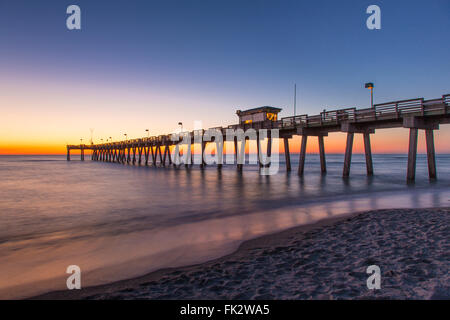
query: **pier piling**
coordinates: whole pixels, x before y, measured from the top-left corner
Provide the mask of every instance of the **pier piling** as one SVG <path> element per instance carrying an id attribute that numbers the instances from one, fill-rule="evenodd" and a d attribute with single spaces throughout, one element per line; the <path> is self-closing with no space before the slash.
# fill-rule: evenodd
<path id="1" fill-rule="evenodd" d="M 260 169 L 263 165 L 261 159 L 262 155 L 261 157 L 261 144 L 260 135 L 258 131 L 257 132 L 257 142 L 256 140 L 257 146 L 257 159 L 259 167 Z"/>
<path id="2" fill-rule="evenodd" d="M 326 168 L 325 147 L 324 149 L 324 139 L 323 135 L 319 135 L 318 137 L 319 151 L 320 157 L 321 171 L 322 173 L 326 173 L 327 169 Z"/>
<path id="3" fill-rule="evenodd" d="M 285 157 L 286 167 L 286 171 L 291 171 L 291 163 L 290 156 L 289 145 L 289 141 L 287 137 L 286 137 L 282 139 L 284 139 L 284 149 Z M 258 142 L 259 144 L 259 141 Z M 258 154 L 259 156 L 259 153 Z"/>
<path id="4" fill-rule="evenodd" d="M 408 157 L 407 176 L 407 182 L 411 182 L 415 180 L 416 162 L 417 151 L 418 129 L 416 128 L 410 128 L 409 145 Z"/>
<path id="5" fill-rule="evenodd" d="M 307 141 L 308 137 L 307 135 L 302 135 L 301 147 L 300 152 L 299 165 L 298 169 L 298 173 L 301 177 L 304 173 L 304 169 L 306 154 Z"/>
<path id="6" fill-rule="evenodd" d="M 270 167 L 271 165 L 272 145 L 272 138 L 271 133 L 269 130 L 267 134 L 268 135 L 267 150 L 267 157 L 268 163 L 266 163 L 265 167 Z"/>
<path id="7" fill-rule="evenodd" d="M 436 167 L 435 152 L 434 141 L 434 137 L 433 130 L 429 129 L 428 129 L 426 130 L 425 131 L 426 139 L 427 153 L 427 157 L 429 174 L 429 178 L 433 180 L 437 178 Z"/>
<path id="8" fill-rule="evenodd" d="M 345 154 L 344 162 L 343 177 L 348 177 L 350 173 L 351 162 L 353 145 L 354 135 L 354 133 L 352 132 L 348 132 L 347 135 L 346 147 Z"/>
<path id="9" fill-rule="evenodd" d="M 370 133 L 366 132 L 367 133 L 363 133 L 364 139 L 365 156 L 366 160 L 366 167 L 368 177 L 373 175 L 373 167 L 372 156 L 370 138 Z"/>

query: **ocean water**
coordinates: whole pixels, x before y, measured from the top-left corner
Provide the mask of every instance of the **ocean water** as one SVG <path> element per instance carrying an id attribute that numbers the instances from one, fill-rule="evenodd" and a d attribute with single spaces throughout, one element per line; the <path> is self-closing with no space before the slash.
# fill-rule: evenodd
<path id="1" fill-rule="evenodd" d="M 237 173 L 235 166 L 227 165 L 219 172 L 214 165 L 202 170 L 196 166 L 189 168 L 159 168 L 77 160 L 76 154 L 69 163 L 64 156 L 0 156 L 0 298 L 23 298 L 54 290 L 66 290 L 67 269 L 68 265 L 78 265 L 82 272 L 82 286 L 95 285 L 138 276 L 161 268 L 188 265 L 219 257 L 234 251 L 242 241 L 286 229 L 353 212 L 381 208 L 439 207 L 450 206 L 450 155 L 437 155 L 438 181 L 428 181 L 426 157 L 418 154 L 416 184 L 406 184 L 406 155 L 373 155 L 375 175 L 369 178 L 365 173 L 364 155 L 353 155 L 350 179 L 342 178 L 343 155 L 327 155 L 327 175 L 321 175 L 318 155 L 307 155 L 304 178 L 296 174 L 298 155 L 292 155 L 293 172 L 286 173 L 282 161 L 279 173 L 269 176 L 260 176 L 257 166 L 244 166 L 244 173 Z"/>

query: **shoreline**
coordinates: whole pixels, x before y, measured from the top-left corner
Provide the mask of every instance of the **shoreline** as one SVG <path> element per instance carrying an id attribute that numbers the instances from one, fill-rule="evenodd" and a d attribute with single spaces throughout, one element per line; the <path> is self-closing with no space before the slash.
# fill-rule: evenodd
<path id="1" fill-rule="evenodd" d="M 384 260 L 372 257 L 374 249 L 384 253 L 395 244 L 395 239 L 383 238 L 383 231 L 387 233 L 394 232 L 401 224 L 402 216 L 416 213 L 414 218 L 422 220 L 426 217 L 442 215 L 443 219 L 434 220 L 428 227 L 446 228 L 450 208 L 430 208 L 428 209 L 387 209 L 357 212 L 322 220 L 315 223 L 296 227 L 242 242 L 233 253 L 202 263 L 182 267 L 161 269 L 139 277 L 81 289 L 51 292 L 33 297 L 28 299 L 349 299 L 353 298 L 366 299 L 378 298 L 396 299 L 400 298 L 413 299 L 450 299 L 448 276 L 434 283 L 432 279 L 425 277 L 417 266 L 412 265 L 412 274 L 419 273 L 419 279 L 415 283 L 409 279 L 404 290 L 392 283 L 388 290 L 368 290 L 366 286 L 367 274 L 362 266 L 348 271 L 346 276 L 339 272 L 346 264 L 338 268 L 333 268 L 333 264 L 345 260 L 346 251 L 356 251 L 354 264 L 361 265 L 361 253 L 368 248 L 363 239 L 352 237 L 352 230 L 364 228 L 371 224 L 371 219 L 376 221 L 374 227 L 381 224 L 383 228 L 372 235 L 369 241 L 371 245 L 381 242 L 386 248 L 379 244 L 372 248 L 372 254 L 364 260 L 369 263 L 382 262 Z M 436 264 L 439 276 L 444 270 L 448 274 L 448 261 L 441 262 L 430 249 L 432 257 L 424 258 L 418 257 L 418 264 L 426 263 Z M 273 287 L 270 282 L 271 277 L 282 277 L 287 284 L 300 280 L 298 288 L 289 288 Z M 407 229 L 396 233 L 400 238 L 415 232 L 423 226 L 403 220 L 403 227 Z M 389 270 L 380 265 L 383 278 L 397 276 L 399 271 Z M 248 276 L 262 272 L 262 282 L 256 283 L 249 281 Z M 344 254 L 330 251 L 324 241 L 328 244 L 344 248 Z M 346 288 L 345 282 L 353 281 L 355 277 L 359 279 L 356 288 Z M 424 251 L 412 243 L 409 247 L 416 249 L 414 253 Z M 418 240 L 413 237 L 406 237 L 411 243 Z M 448 246 L 448 240 L 443 238 L 443 247 Z M 423 282 L 428 283 L 428 288 L 423 289 Z M 395 261 L 397 256 L 390 254 Z M 314 258 L 306 263 L 307 258 Z M 348 232 L 339 233 L 343 229 Z M 367 230 L 361 234 L 367 235 Z M 410 258 L 406 255 L 403 260 Z M 346 241 L 346 246 L 341 242 Z"/>

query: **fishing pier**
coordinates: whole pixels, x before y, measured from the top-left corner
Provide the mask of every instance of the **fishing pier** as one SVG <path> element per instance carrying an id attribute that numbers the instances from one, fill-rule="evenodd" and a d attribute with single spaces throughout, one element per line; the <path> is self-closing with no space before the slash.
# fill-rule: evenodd
<path id="1" fill-rule="evenodd" d="M 425 130 L 429 179 L 437 179 L 434 139 L 434 130 L 438 130 L 440 125 L 450 123 L 450 94 L 446 94 L 440 98 L 428 100 L 420 98 L 382 103 L 366 109 L 348 108 L 323 112 L 317 115 L 299 115 L 278 119 L 278 114 L 281 109 L 270 107 L 263 107 L 237 112 L 240 120 L 239 124 L 223 127 L 213 128 L 215 132 L 219 132 L 225 140 L 227 129 L 241 130 L 255 129 L 253 130 L 267 129 L 269 133 L 267 137 L 267 156 L 270 157 L 272 142 L 270 130 L 277 129 L 280 137 L 284 143 L 286 170 L 291 171 L 291 155 L 289 151 L 289 138 L 296 136 L 301 136 L 301 143 L 298 174 L 303 176 L 305 163 L 308 138 L 317 137 L 319 145 L 320 162 L 321 172 L 326 173 L 326 157 L 324 137 L 335 132 L 343 132 L 347 134 L 343 171 L 343 176 L 348 177 L 350 172 L 354 135 L 359 133 L 363 135 L 367 175 L 374 175 L 370 137 L 377 129 L 404 128 L 409 130 L 409 141 L 407 171 L 407 181 L 415 181 L 418 134 L 419 130 Z M 70 160 L 70 150 L 81 150 L 81 160 L 85 159 L 85 150 L 92 150 L 91 160 L 96 161 L 102 161 L 126 164 L 138 164 L 158 166 L 175 165 L 171 155 L 170 148 L 182 143 L 180 139 L 174 139 L 172 134 L 163 135 L 117 142 L 94 144 L 67 145 L 67 160 Z M 204 134 L 204 130 L 181 133 L 190 137 L 191 144 L 196 143 L 198 134 Z M 203 159 L 204 151 L 207 143 L 213 143 L 213 141 L 201 141 L 202 155 L 201 167 L 206 165 Z M 261 167 L 267 165 L 261 163 L 260 138 L 258 134 L 258 161 Z M 238 140 L 234 137 L 234 150 L 236 158 L 238 153 Z M 242 170 L 243 163 L 237 162 L 237 169 Z M 223 163 L 221 159 L 217 165 L 220 170 Z M 188 152 L 192 160 L 192 154 L 189 147 Z M 222 159 L 223 149 L 219 154 Z M 245 138 L 243 143 L 245 151 Z"/>

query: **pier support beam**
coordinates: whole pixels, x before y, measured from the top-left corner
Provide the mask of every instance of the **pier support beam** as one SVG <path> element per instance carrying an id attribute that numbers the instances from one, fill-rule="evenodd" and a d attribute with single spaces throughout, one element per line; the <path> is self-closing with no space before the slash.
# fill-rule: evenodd
<path id="1" fill-rule="evenodd" d="M 238 146 L 237 137 L 234 137 L 233 142 L 234 142 L 234 146 L 235 158 L 236 164 L 238 161 Z"/>
<path id="2" fill-rule="evenodd" d="M 193 166 L 193 153 L 191 147 L 192 149 L 192 143 L 189 143 L 187 146 L 186 151 L 186 155 L 184 155 L 184 151 L 183 150 L 183 155 L 185 162 L 185 168 L 188 168 L 189 165 Z"/>
<path id="3" fill-rule="evenodd" d="M 237 153 L 236 153 L 237 159 L 237 170 L 240 172 L 242 172 L 243 168 L 243 164 L 245 163 L 245 151 L 246 143 L 247 139 L 245 137 L 241 142 L 240 151 Z M 236 152 L 239 150 L 237 148 L 238 146 L 237 137 L 235 141 L 236 145 Z"/>
<path id="4" fill-rule="evenodd" d="M 150 148 L 152 159 L 152 165 L 155 166 L 156 166 L 157 149 L 156 147 L 155 150 L 153 145 L 152 145 L 148 148 Z"/>
<path id="5" fill-rule="evenodd" d="M 284 139 L 284 151 L 285 155 L 286 169 L 287 172 L 291 171 L 291 163 L 290 156 L 289 145 L 289 141 L 287 137 L 286 137 L 282 139 Z M 258 153 L 258 158 L 259 156 L 259 152 Z M 259 147 L 258 150 L 259 151 Z M 258 142 L 259 144 L 259 141 Z"/>
<path id="6" fill-rule="evenodd" d="M 410 128 L 409 147 L 408 158 L 407 177 L 407 181 L 412 183 L 415 179 L 416 163 L 417 150 L 418 130 L 417 128 Z"/>
<path id="7" fill-rule="evenodd" d="M 148 166 L 149 155 L 150 147 L 148 147 L 144 146 L 144 155 L 145 163 L 144 161 L 145 166 Z"/>
<path id="8" fill-rule="evenodd" d="M 353 147 L 354 133 L 352 132 L 348 132 L 347 135 L 346 149 L 345 153 L 344 166 L 343 173 L 343 177 L 348 177 L 350 173 L 350 171 L 352 152 Z"/>
<path id="9" fill-rule="evenodd" d="M 159 151 L 160 167 L 163 163 L 163 158 L 161 149 L 161 145 L 159 143 L 156 150 L 156 154 L 157 156 Z"/>
<path id="10" fill-rule="evenodd" d="M 168 149 L 168 145 L 164 145 L 164 153 L 162 162 L 162 166 L 165 167 L 166 165 L 166 160 Z"/>
<path id="11" fill-rule="evenodd" d="M 218 158 L 217 169 L 220 170 L 222 169 L 224 160 L 224 151 L 225 143 L 222 138 L 222 141 L 215 141 L 216 147 L 216 153 Z"/>
<path id="12" fill-rule="evenodd" d="M 368 176 L 372 176 L 373 174 L 373 168 L 372 155 L 371 148 L 370 135 L 369 133 L 365 133 L 363 134 L 364 138 L 364 144 L 365 152 L 366 164 L 367 174 Z"/>
<path id="13" fill-rule="evenodd" d="M 271 132 L 269 129 L 267 135 L 268 136 L 267 149 L 267 159 L 269 162 L 264 166 L 269 167 L 271 166 L 272 159 L 271 161 L 272 147 L 272 141 Z"/>
<path id="14" fill-rule="evenodd" d="M 172 154 L 170 152 L 170 146 L 168 143 L 167 148 L 167 158 L 169 162 L 169 167 L 172 163 Z"/>
<path id="15" fill-rule="evenodd" d="M 306 151 L 307 141 L 308 136 L 306 135 L 302 135 L 302 139 L 300 153 L 299 165 L 298 170 L 298 174 L 302 176 L 304 172 L 304 167 L 306 155 Z"/>
<path id="16" fill-rule="evenodd" d="M 325 149 L 324 146 L 324 137 L 321 135 L 318 136 L 319 149 L 320 157 L 321 171 L 322 173 L 326 173 L 327 170 L 326 167 Z"/>
<path id="17" fill-rule="evenodd" d="M 202 141 L 201 144 L 201 161 L 200 168 L 204 168 L 206 166 L 205 155 L 205 151 L 207 143 L 206 141 Z"/>
<path id="18" fill-rule="evenodd" d="M 428 129 L 426 130 L 425 131 L 426 138 L 427 154 L 428 165 L 429 177 L 431 179 L 435 179 L 437 178 L 436 167 L 435 152 L 434 141 L 434 137 L 433 130 L 429 129 Z"/>
<path id="19" fill-rule="evenodd" d="M 257 146 L 257 156 L 258 166 L 261 168 L 263 166 L 261 160 L 261 144 L 259 130 L 257 130 L 257 138 L 256 142 Z"/>
<path id="20" fill-rule="evenodd" d="M 142 161 L 142 146 L 138 146 L 138 164 L 141 165 Z"/>
<path id="21" fill-rule="evenodd" d="M 70 161 L 70 150 L 71 149 L 67 148 L 67 161 Z"/>

